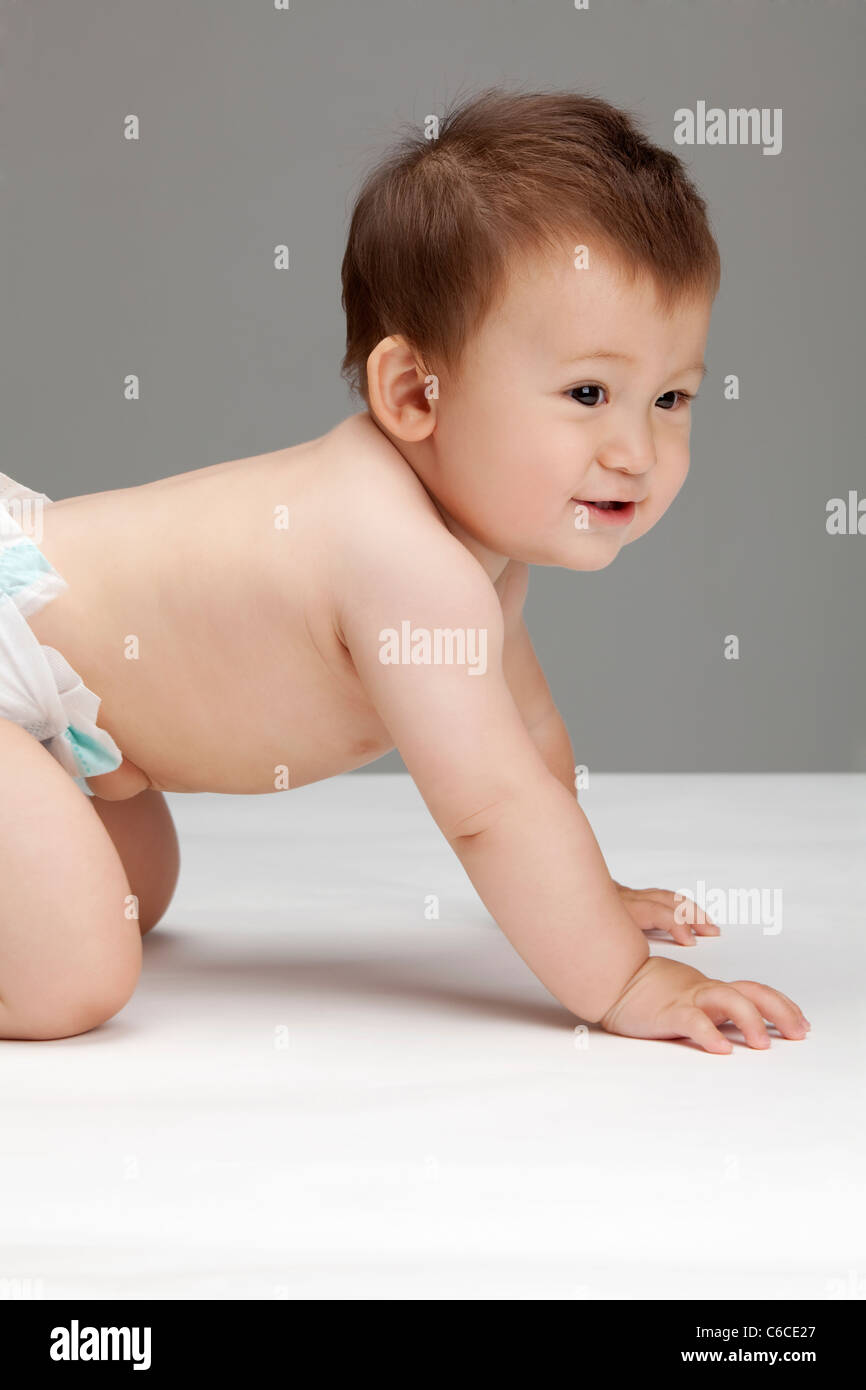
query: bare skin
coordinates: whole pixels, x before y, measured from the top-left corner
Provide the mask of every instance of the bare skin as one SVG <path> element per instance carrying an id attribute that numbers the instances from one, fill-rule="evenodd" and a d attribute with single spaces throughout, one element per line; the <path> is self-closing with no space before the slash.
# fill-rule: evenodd
<path id="1" fill-rule="evenodd" d="M 0 762 L 4 769 L 4 796 L 0 805 L 0 873 L 8 887 L 0 900 L 0 1038 L 50 1039 L 89 1030 L 119 1011 L 133 991 L 141 969 L 141 939 L 161 918 L 175 892 L 180 850 L 163 791 L 259 793 L 303 785 L 369 762 L 394 745 L 336 631 L 332 559 L 365 494 L 377 497 L 382 518 L 411 529 L 413 509 L 429 528 L 436 508 L 366 414 L 351 417 L 319 440 L 256 457 L 229 461 L 146 484 L 50 502 L 40 512 L 38 545 L 69 587 L 27 620 L 39 641 L 61 651 L 87 686 L 101 697 L 98 720 L 125 754 L 119 769 L 89 780 L 94 797 L 87 800 L 45 748 L 17 726 L 0 717 Z M 288 530 L 275 525 L 276 508 L 288 515 Z"/>
<path id="2" fill-rule="evenodd" d="M 522 618 L 530 562 L 590 571 L 611 563 L 621 545 L 644 535 L 670 505 L 688 471 L 688 418 L 667 401 L 697 386 L 710 306 L 689 303 L 675 317 L 661 315 L 646 286 L 627 287 L 599 261 L 594 277 L 578 283 L 568 262 L 518 277 L 473 344 L 470 369 L 430 398 L 423 369 L 400 337 L 383 339 L 367 359 L 371 407 L 301 446 L 170 475 L 149 484 L 58 501 L 44 508 L 39 546 L 70 587 L 29 619 L 38 640 L 59 649 L 101 701 L 98 720 L 126 755 L 121 769 L 91 780 L 91 805 L 41 744 L 0 718 L 0 762 L 7 776 L 0 816 L 0 875 L 16 883 L 0 904 L 0 1037 L 53 1038 L 95 1026 L 123 1007 L 141 970 L 141 934 L 160 919 L 177 879 L 177 844 L 163 792 L 267 793 L 306 784 L 364 765 L 396 745 L 437 823 L 496 921 L 538 978 L 574 1015 L 631 1037 L 689 1037 L 711 1052 L 730 1050 L 716 1024 L 732 1018 L 752 1047 L 767 1046 L 766 1017 L 788 1038 L 806 1036 L 801 1010 L 778 991 L 750 981 L 729 985 L 650 953 L 643 932 L 662 927 L 684 945 L 718 930 L 709 922 L 690 929 L 676 920 L 673 893 L 614 885 L 573 788 L 573 752 Z M 485 664 L 383 659 L 383 633 L 411 629 L 484 634 Z M 577 320 L 589 343 L 630 351 L 632 366 L 569 366 Z M 628 498 L 633 506 L 620 527 L 588 508 L 589 526 L 576 530 L 575 505 Z M 601 381 L 608 411 L 598 410 L 594 386 L 568 389 L 575 381 Z"/>
<path id="3" fill-rule="evenodd" d="M 173 475 L 144 485 L 56 501 L 43 509 L 40 548 L 70 586 L 29 620 L 40 642 L 57 647 L 101 699 L 98 723 L 113 736 L 130 764 L 88 782 L 98 797 L 121 799 L 148 787 L 163 791 L 258 793 L 275 791 L 278 766 L 288 767 L 291 786 L 301 786 L 367 763 L 394 745 L 361 685 L 336 631 L 331 537 L 336 544 L 364 495 L 376 494 L 383 509 L 393 508 L 395 529 L 409 526 L 412 508 L 422 517 L 436 516 L 432 504 L 409 470 L 395 476 L 390 447 L 365 413 L 350 417 L 325 436 L 300 446 Z M 275 508 L 287 508 L 289 529 L 276 529 Z M 131 637 L 138 640 L 138 656 L 128 656 Z"/>

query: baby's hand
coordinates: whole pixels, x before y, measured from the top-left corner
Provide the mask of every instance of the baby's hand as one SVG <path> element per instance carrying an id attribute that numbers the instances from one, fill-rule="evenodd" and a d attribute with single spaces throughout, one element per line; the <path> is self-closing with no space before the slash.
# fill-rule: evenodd
<path id="1" fill-rule="evenodd" d="M 708 978 L 696 969 L 665 957 L 651 956 L 630 979 L 617 1000 L 598 1022 L 606 1031 L 626 1036 L 650 1039 L 689 1037 L 711 1053 L 731 1053 L 733 1044 L 714 1025 L 731 1019 L 741 1031 L 748 1045 L 757 1048 L 767 1048 L 771 1041 L 763 1018 L 769 1019 L 786 1038 L 804 1038 L 810 1025 L 794 1002 L 771 987 L 753 981 L 741 980 L 730 983 Z"/>
<path id="2" fill-rule="evenodd" d="M 675 895 L 672 891 L 653 888 L 641 890 L 630 889 L 614 881 L 624 906 L 637 926 L 645 931 L 656 929 L 668 932 L 679 945 L 695 945 L 695 935 L 719 935 L 719 928 L 693 900 L 684 894 Z"/>

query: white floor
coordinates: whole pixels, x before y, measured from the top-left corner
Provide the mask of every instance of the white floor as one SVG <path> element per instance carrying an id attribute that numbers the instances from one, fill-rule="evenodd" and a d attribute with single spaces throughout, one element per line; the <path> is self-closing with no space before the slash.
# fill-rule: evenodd
<path id="1" fill-rule="evenodd" d="M 814 1025 L 809 1039 L 714 1058 L 686 1042 L 646 1042 L 584 1032 L 537 982 L 494 925 L 407 776 L 358 775 L 267 798 L 170 797 L 185 857 L 178 893 L 164 922 L 146 939 L 144 975 L 131 1003 L 95 1033 L 53 1043 L 0 1043 L 0 1298 L 635 1298 L 866 1297 L 864 1067 L 866 776 L 597 777 L 581 797 L 615 878 L 635 886 L 783 889 L 783 930 L 739 924 L 687 951 L 659 938 L 652 950 L 682 957 L 713 976 L 764 980 L 796 998 Z M 424 917 L 430 894 L 439 897 L 439 920 Z"/>

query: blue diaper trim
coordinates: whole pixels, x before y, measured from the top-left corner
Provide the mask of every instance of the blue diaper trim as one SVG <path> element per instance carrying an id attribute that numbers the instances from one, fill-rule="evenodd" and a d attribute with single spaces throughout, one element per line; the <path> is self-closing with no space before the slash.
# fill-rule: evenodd
<path id="1" fill-rule="evenodd" d="M 117 757 L 104 747 L 101 742 L 70 724 L 64 731 L 64 736 L 70 745 L 76 762 L 84 777 L 98 776 L 114 770 L 121 765 L 123 758 Z M 93 795 L 89 788 L 83 785 L 82 789 Z M 75 779 L 81 786 L 84 779 Z"/>
<path id="2" fill-rule="evenodd" d="M 39 549 L 30 539 L 22 538 L 0 549 L 0 593 L 11 595 L 34 584 L 41 574 L 53 572 L 53 568 Z"/>

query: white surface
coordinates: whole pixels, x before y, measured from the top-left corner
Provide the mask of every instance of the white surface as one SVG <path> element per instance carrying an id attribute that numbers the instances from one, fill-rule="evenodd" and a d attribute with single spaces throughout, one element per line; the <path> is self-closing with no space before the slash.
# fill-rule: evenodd
<path id="1" fill-rule="evenodd" d="M 34 1290 L 46 1298 L 502 1298 L 864 1297 L 864 1097 L 864 776 L 601 776 L 581 796 L 614 877 L 633 886 L 783 888 L 783 931 L 735 925 L 689 949 L 658 938 L 651 949 L 688 960 L 712 976 L 763 979 L 798 1001 L 814 1026 L 806 1042 L 774 1041 L 763 1053 L 739 1043 L 728 1056 L 710 1056 L 687 1042 L 648 1042 L 574 1031 L 576 1022 L 539 984 L 496 928 L 407 776 L 353 776 L 265 798 L 170 796 L 183 847 L 182 880 L 166 919 L 146 938 L 144 974 L 131 1004 L 100 1030 L 67 1041 L 1 1044 L 3 1137 L 0 1146 L 0 1298 Z M 427 894 L 440 896 L 440 920 L 424 920 Z"/>

